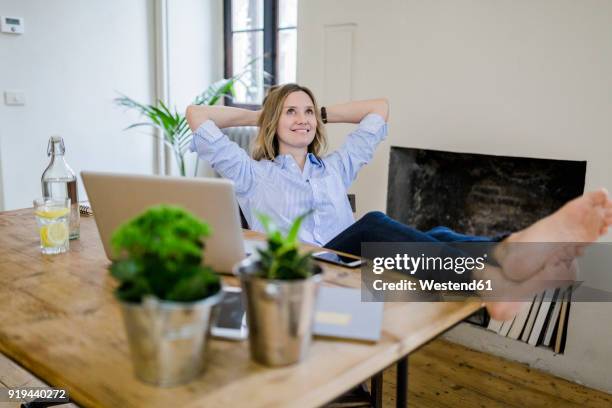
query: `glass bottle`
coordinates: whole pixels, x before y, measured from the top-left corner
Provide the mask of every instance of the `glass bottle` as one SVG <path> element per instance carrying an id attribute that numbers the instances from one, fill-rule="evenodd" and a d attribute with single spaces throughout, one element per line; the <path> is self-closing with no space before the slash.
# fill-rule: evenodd
<path id="1" fill-rule="evenodd" d="M 77 179 L 74 172 L 65 161 L 64 157 L 65 149 L 63 139 L 59 136 L 51 136 L 48 145 L 47 153 L 51 160 L 41 177 L 42 191 L 43 196 L 58 199 L 70 198 L 71 202 L 70 227 L 70 240 L 79 238 L 80 232 L 80 226 L 79 207 L 77 191 Z"/>

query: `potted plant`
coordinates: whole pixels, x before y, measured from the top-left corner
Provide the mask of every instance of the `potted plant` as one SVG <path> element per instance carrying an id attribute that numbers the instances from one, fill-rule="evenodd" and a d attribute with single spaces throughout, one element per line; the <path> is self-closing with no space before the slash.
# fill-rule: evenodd
<path id="1" fill-rule="evenodd" d="M 211 308 L 221 299 L 220 278 L 208 267 L 203 265 L 204 238 L 211 233 L 209 226 L 181 208 L 160 205 L 151 208 L 118 228 L 112 236 L 112 245 L 115 259 L 110 266 L 110 273 L 120 283 L 114 292 L 120 302 L 136 376 L 143 381 L 163 386 L 169 386 L 187 382 L 199 374 L 203 367 L 203 357 Z"/>
<path id="2" fill-rule="evenodd" d="M 117 105 L 136 110 L 148 118 L 147 122 L 136 123 L 131 125 L 124 130 L 142 126 L 150 126 L 161 130 L 163 143 L 172 150 L 181 176 L 186 176 L 185 156 L 189 150 L 189 144 L 192 133 L 188 125 L 184 114 L 180 113 L 175 109 L 172 111 L 159 99 L 155 105 L 142 104 L 124 95 L 114 100 Z M 223 79 L 212 84 L 203 92 L 195 98 L 192 104 L 197 105 L 215 105 L 224 97 L 232 97 L 234 93 L 234 86 L 241 76 L 238 75 L 228 79 Z M 197 175 L 197 167 L 198 161 L 194 171 L 194 176 Z"/>
<path id="3" fill-rule="evenodd" d="M 236 265 L 234 272 L 239 276 L 245 298 L 251 357 L 257 362 L 271 366 L 283 366 L 301 361 L 307 355 L 311 340 L 316 296 L 321 279 L 322 269 L 311 261 L 311 253 L 300 253 L 297 236 L 302 221 L 309 214 L 304 214 L 294 221 L 286 236 L 277 228 L 268 216 L 262 215 L 258 216 L 267 234 L 267 249 L 258 249 L 259 259 L 255 260 L 251 257 Z"/>
<path id="4" fill-rule="evenodd" d="M 184 114 L 174 109 L 170 110 L 164 102 L 159 100 L 153 105 L 140 103 L 123 94 L 113 101 L 119 106 L 136 110 L 149 121 L 132 124 L 124 130 L 142 126 L 150 126 L 160 130 L 163 143 L 172 150 L 180 175 L 186 176 L 185 156 L 188 152 L 192 133 L 189 127 Z M 232 77 L 219 80 L 213 83 L 193 100 L 191 104 L 196 105 L 207 105 L 212 106 L 217 104 L 224 98 L 231 100 L 235 95 L 235 84 L 240 83 L 247 85 L 241 78 L 249 71 L 250 67 L 261 58 L 254 58 L 246 64 L 243 70 Z M 197 176 L 199 160 L 197 158 L 193 176 Z M 271 74 L 264 72 L 264 80 L 269 79 Z"/>

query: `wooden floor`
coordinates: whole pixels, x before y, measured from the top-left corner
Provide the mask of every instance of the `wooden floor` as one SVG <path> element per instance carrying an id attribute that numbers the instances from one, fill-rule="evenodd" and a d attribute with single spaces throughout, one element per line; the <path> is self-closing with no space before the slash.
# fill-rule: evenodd
<path id="1" fill-rule="evenodd" d="M 467 408 L 514 407 L 526 408 L 549 407 L 612 407 L 612 395 L 593 390 L 530 368 L 522 364 L 512 362 L 441 340 L 436 340 L 410 356 L 409 371 L 409 406 L 422 408 L 455 407 Z M 44 385 L 39 380 L 0 354 L 0 387 L 39 386 Z M 385 407 L 395 407 L 395 371 L 392 367 L 384 372 L 383 401 Z M 19 403 L 0 402 L 0 408 L 19 408 Z M 62 408 L 76 407 L 72 404 L 57 406 Z"/>
<path id="2" fill-rule="evenodd" d="M 612 407 L 612 395 L 581 386 L 563 379 L 529 368 L 528 366 L 476 351 L 441 340 L 435 340 L 409 357 L 409 407 L 429 408 L 448 407 L 472 408 L 513 407 L 527 408 L 542 407 Z M 385 371 L 383 377 L 383 407 L 395 407 L 396 378 L 394 367 Z"/>

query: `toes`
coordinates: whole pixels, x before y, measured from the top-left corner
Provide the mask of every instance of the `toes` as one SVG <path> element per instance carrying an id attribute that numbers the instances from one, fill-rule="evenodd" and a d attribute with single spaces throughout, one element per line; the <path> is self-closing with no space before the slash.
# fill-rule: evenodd
<path id="1" fill-rule="evenodd" d="M 612 211 L 607 211 L 604 216 L 604 225 L 606 226 L 608 226 L 612 225 Z"/>
<path id="2" fill-rule="evenodd" d="M 594 205 L 599 206 L 605 206 L 608 201 L 609 201 L 608 197 L 608 193 L 606 189 L 604 188 L 600 188 L 600 189 L 593 191 L 585 193 L 585 197 Z"/>

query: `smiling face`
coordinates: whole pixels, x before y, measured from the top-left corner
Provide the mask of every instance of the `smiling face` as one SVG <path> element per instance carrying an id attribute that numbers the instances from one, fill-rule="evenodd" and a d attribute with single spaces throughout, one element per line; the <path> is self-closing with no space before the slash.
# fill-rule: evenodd
<path id="1" fill-rule="evenodd" d="M 254 160 L 273 160 L 280 154 L 290 154 L 299 161 L 300 157 L 305 158 L 308 151 L 316 156 L 324 153 L 327 145 L 326 131 L 322 124 L 315 96 L 309 89 L 294 83 L 271 87 L 263 103 L 257 122 L 259 129 L 252 148 L 252 156 Z"/>
<path id="2" fill-rule="evenodd" d="M 291 93 L 285 98 L 276 131 L 278 139 L 280 154 L 285 154 L 294 153 L 302 151 L 305 155 L 308 150 L 308 146 L 312 143 L 316 133 L 317 125 L 314 103 L 306 92 L 302 91 L 297 91 Z"/>

